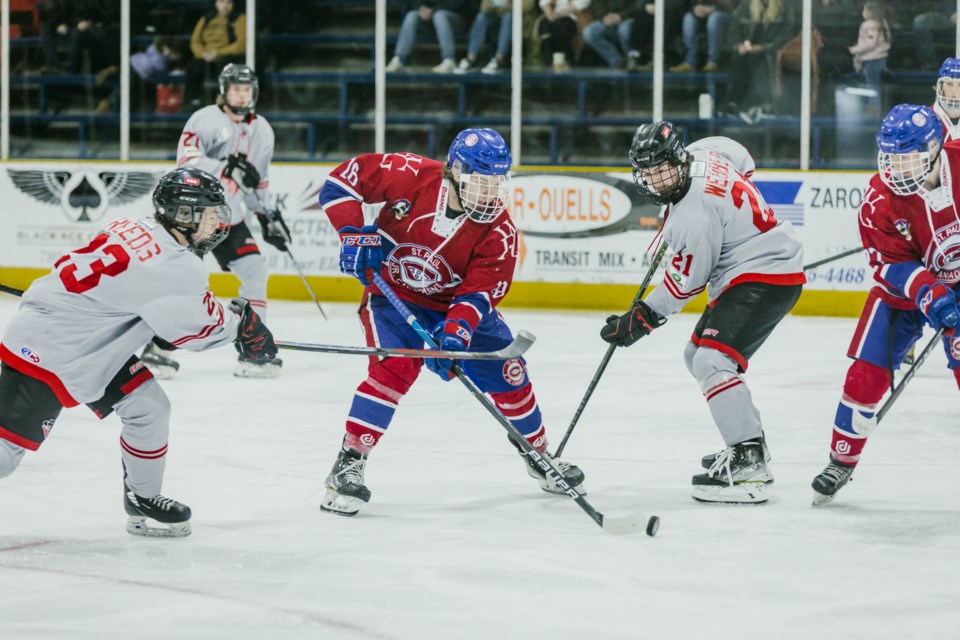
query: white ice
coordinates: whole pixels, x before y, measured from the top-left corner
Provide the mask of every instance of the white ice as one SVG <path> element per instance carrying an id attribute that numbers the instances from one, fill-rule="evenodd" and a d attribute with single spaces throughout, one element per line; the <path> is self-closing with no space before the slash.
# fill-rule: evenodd
<path id="1" fill-rule="evenodd" d="M 690 475 L 699 472 L 699 457 L 723 446 L 697 387 L 682 364 L 682 351 L 697 316 L 680 315 L 630 349 L 617 351 L 563 456 L 586 470 L 589 502 L 605 514 L 624 515 L 638 509 L 663 518 L 657 538 L 605 534 L 572 500 L 541 493 L 500 428 L 465 389 L 424 371 L 367 466 L 373 500 L 353 519 L 320 512 L 324 478 L 336 456 L 353 390 L 365 375 L 364 357 L 285 352 L 282 377 L 267 381 L 233 379 L 234 350 L 182 354 L 179 378 L 162 383 L 175 406 L 164 493 L 193 507 L 193 535 L 185 539 L 144 539 L 125 533 L 116 417 L 99 422 L 84 406 L 64 411 L 47 443 L 0 484 L 0 638 L 521 638 L 721 638 L 960 638 L 960 515 L 955 480 L 960 451 L 957 389 L 938 348 L 871 439 L 855 478 L 832 505 L 813 509 L 810 481 L 826 464 L 832 421 L 846 368 L 845 352 L 855 320 L 788 317 L 753 360 L 747 378 L 764 420 L 776 480 L 767 506 L 705 506 L 690 499 Z M 554 313 L 507 309 L 510 325 L 538 335 L 527 357 L 553 445 L 558 444 L 606 348 L 597 335 L 605 313 Z M 309 304 L 273 303 L 269 323 L 280 340 L 361 344 L 353 306 L 328 304 L 329 323 Z M 0 328 L 15 312 L 15 299 L 0 295 Z"/>

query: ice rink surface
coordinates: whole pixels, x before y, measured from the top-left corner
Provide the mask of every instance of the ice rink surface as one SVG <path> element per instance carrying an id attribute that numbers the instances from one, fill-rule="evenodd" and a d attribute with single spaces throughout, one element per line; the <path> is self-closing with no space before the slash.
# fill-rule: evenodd
<path id="1" fill-rule="evenodd" d="M 607 535 L 571 500 L 541 492 L 499 427 L 457 382 L 444 383 L 427 371 L 402 403 L 393 424 L 368 463 L 366 478 L 374 498 L 354 519 L 319 512 L 324 480 L 337 453 L 353 391 L 366 373 L 364 357 L 284 352 L 284 374 L 274 381 L 234 379 L 234 350 L 182 354 L 179 378 L 163 383 L 174 410 L 164 494 L 192 506 L 194 534 L 187 539 L 144 539 L 124 532 L 117 418 L 99 422 L 84 406 L 64 411 L 48 441 L 0 486 L 0 638 L 344 638 L 416 639 L 787 638 L 960 638 L 960 506 L 955 485 L 960 451 L 957 389 L 940 350 L 927 362 L 869 443 L 853 481 L 830 506 L 812 509 L 810 482 L 827 461 L 832 420 L 848 361 L 844 356 L 855 320 L 788 317 L 752 361 L 747 377 L 765 424 L 776 482 L 767 506 L 700 505 L 689 498 L 690 479 L 703 455 L 723 446 L 697 386 L 682 364 L 682 351 L 697 316 L 684 313 L 629 349 L 617 351 L 564 453 L 587 473 L 588 501 L 614 517 L 639 509 L 663 518 L 658 537 Z M 513 330 L 528 329 L 539 337 L 527 359 L 555 450 L 606 348 L 597 335 L 605 313 L 550 313 L 506 309 Z M 308 303 L 273 303 L 268 324 L 280 340 L 359 345 L 362 337 L 352 306 L 327 304 L 329 323 Z M 16 299 L 0 295 L 0 328 L 15 313 Z"/>

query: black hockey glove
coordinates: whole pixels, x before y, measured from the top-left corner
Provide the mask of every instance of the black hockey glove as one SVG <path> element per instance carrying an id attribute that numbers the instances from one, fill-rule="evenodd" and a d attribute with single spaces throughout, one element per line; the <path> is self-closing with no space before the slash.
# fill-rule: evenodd
<path id="1" fill-rule="evenodd" d="M 246 193 L 250 193 L 257 188 L 261 179 L 258 171 L 254 165 L 248 161 L 245 154 L 241 153 L 237 153 L 227 157 L 227 165 L 224 171 L 224 176 L 234 181 L 240 189 Z"/>
<path id="2" fill-rule="evenodd" d="M 234 345 L 238 352 L 246 358 L 260 362 L 266 362 L 271 360 L 279 353 L 271 333 L 263 323 L 260 318 L 254 311 L 247 300 L 242 298 L 235 298 L 230 302 L 229 309 L 239 316 L 240 325 Z"/>
<path id="3" fill-rule="evenodd" d="M 660 318 L 645 302 L 640 301 L 627 313 L 620 315 L 612 315 L 607 318 L 605 326 L 601 330 L 601 338 L 608 343 L 624 347 L 632 345 L 638 340 L 666 322 L 666 318 Z"/>
<path id="4" fill-rule="evenodd" d="M 264 241 L 270 244 L 282 252 L 286 252 L 291 241 L 290 231 L 285 223 L 279 210 L 256 215 L 262 228 L 263 236 Z"/>

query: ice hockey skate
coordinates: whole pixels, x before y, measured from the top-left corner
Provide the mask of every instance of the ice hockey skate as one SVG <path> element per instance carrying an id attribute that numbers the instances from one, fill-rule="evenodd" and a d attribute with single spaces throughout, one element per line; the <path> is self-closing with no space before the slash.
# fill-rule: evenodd
<path id="1" fill-rule="evenodd" d="M 326 479 L 327 492 L 321 504 L 321 510 L 344 516 L 352 516 L 356 514 L 364 503 L 370 502 L 371 492 L 364 484 L 364 470 L 367 457 L 354 449 L 341 449 L 336 461 L 330 473 Z"/>
<path id="2" fill-rule="evenodd" d="M 280 375 L 282 365 L 282 361 L 279 357 L 268 361 L 259 361 L 248 358 L 241 354 L 238 358 L 238 363 L 234 373 L 234 377 L 251 378 L 274 378 Z"/>
<path id="3" fill-rule="evenodd" d="M 817 506 L 823 505 L 833 501 L 837 492 L 851 480 L 855 467 L 836 462 L 831 454 L 829 465 L 811 482 L 814 493 L 812 505 Z"/>
<path id="4" fill-rule="evenodd" d="M 709 469 L 723 452 L 722 450 L 719 452 L 702 456 L 701 464 L 704 469 Z M 770 462 L 772 456 L 766 442 L 764 434 L 760 439 L 766 464 Z M 774 478 L 771 473 L 769 480 L 766 484 L 773 484 Z"/>
<path id="5" fill-rule="evenodd" d="M 125 488 L 124 499 L 124 508 L 128 515 L 127 532 L 134 535 L 153 537 L 185 537 L 191 535 L 191 526 L 189 521 L 191 517 L 191 511 L 189 507 L 174 500 L 158 495 L 150 498 L 146 498 L 136 495 L 132 490 Z M 163 526 L 152 526 L 147 520 L 149 519 Z"/>
<path id="6" fill-rule="evenodd" d="M 155 343 L 151 342 L 146 345 L 140 358 L 147 366 L 156 378 L 160 380 L 167 380 L 173 378 L 179 370 L 179 363 L 172 356 L 172 352 L 168 352 L 160 349 Z"/>
<path id="7" fill-rule="evenodd" d="M 552 461 L 554 465 L 560 472 L 566 482 L 580 493 L 586 495 L 586 491 L 583 487 L 584 473 L 575 465 L 553 458 L 549 452 L 544 451 L 539 454 L 548 461 Z M 546 492 L 561 495 L 567 494 L 551 477 L 544 472 L 528 454 L 520 452 L 525 462 L 528 474 L 537 480 L 541 489 Z"/>
<path id="8" fill-rule="evenodd" d="M 726 448 L 716 456 L 715 460 L 706 473 L 692 476 L 693 490 L 692 497 L 699 502 L 730 504 L 763 504 L 769 499 L 765 491 L 765 485 L 773 481 L 773 477 L 767 469 L 761 440 L 748 440 Z"/>

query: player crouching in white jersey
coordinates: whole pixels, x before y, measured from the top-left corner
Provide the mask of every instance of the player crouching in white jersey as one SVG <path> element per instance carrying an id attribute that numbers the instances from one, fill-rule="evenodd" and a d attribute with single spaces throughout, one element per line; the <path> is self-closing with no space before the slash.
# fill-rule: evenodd
<path id="1" fill-rule="evenodd" d="M 54 264 L 52 273 L 33 282 L 0 341 L 0 479 L 15 471 L 26 450 L 36 451 L 50 433 L 62 409 L 84 403 L 101 419 L 116 411 L 122 423 L 120 442 L 124 477 L 124 507 L 128 516 L 127 532 L 137 535 L 176 537 L 189 536 L 191 511 L 187 506 L 161 495 L 171 408 L 169 399 L 135 352 L 156 335 L 176 347 L 198 351 L 233 343 L 239 352 L 257 360 L 271 360 L 277 351 L 270 333 L 245 299 L 235 299 L 226 310 L 207 288 L 208 275 L 199 257 L 216 247 L 226 236 L 230 215 L 221 184 L 213 176 L 196 169 L 178 169 L 162 177 L 153 195 L 154 217 L 139 220 L 117 219 L 105 227 L 88 246 L 69 252 Z"/>
<path id="2" fill-rule="evenodd" d="M 669 121 L 639 126 L 629 153 L 634 179 L 641 195 L 650 202 L 667 206 L 661 230 L 664 242 L 674 251 L 661 286 L 627 313 L 610 316 L 600 335 L 608 343 L 627 347 L 648 334 L 706 288 L 710 299 L 683 354 L 688 369 L 698 382 L 726 446 L 720 453 L 703 457 L 706 473 L 693 476 L 693 496 L 697 501 L 716 503 L 764 503 L 768 498 L 764 486 L 774 481 L 765 463 L 769 460 L 760 416 L 742 375 L 747 370 L 748 362 L 799 298 L 803 282 L 802 247 L 789 221 L 777 220 L 750 179 L 756 165 L 745 147 L 725 137 L 706 138 L 684 148 L 679 134 Z"/>
<path id="3" fill-rule="evenodd" d="M 227 203 L 231 209 L 230 228 L 226 240 L 212 251 L 221 268 L 235 274 L 240 280 L 239 295 L 248 300 L 262 318 L 266 318 L 267 265 L 245 221 L 248 212 L 254 212 L 262 228 L 264 240 L 281 251 L 287 251 L 289 232 L 278 207 L 268 208 L 268 172 L 274 149 L 274 132 L 267 120 L 254 111 L 260 93 L 257 76 L 248 65 L 231 63 L 225 66 L 218 79 L 220 91 L 216 104 L 205 107 L 194 113 L 186 123 L 177 148 L 177 166 L 198 168 L 218 177 L 223 186 Z M 240 354 L 234 374 L 239 377 L 270 378 L 279 375 L 282 363 L 278 357 L 268 362 L 252 361 Z M 167 353 L 149 344 L 141 357 L 160 379 L 173 377 L 180 365 Z"/>

